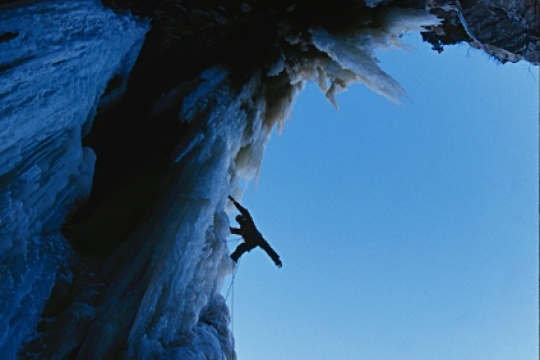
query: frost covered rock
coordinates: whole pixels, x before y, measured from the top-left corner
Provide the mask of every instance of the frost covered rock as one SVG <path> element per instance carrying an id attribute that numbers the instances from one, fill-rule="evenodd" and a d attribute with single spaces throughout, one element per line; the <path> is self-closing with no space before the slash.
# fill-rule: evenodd
<path id="1" fill-rule="evenodd" d="M 424 39 L 434 45 L 435 50 L 442 51 L 444 45 L 462 42 L 467 42 L 473 47 L 482 50 L 502 63 L 511 62 L 517 62 L 523 60 L 535 65 L 540 64 L 540 2 L 536 0 L 472 0 L 462 1 L 440 0 L 430 0 L 426 2 L 427 8 L 443 20 L 440 25 L 423 34 Z"/>

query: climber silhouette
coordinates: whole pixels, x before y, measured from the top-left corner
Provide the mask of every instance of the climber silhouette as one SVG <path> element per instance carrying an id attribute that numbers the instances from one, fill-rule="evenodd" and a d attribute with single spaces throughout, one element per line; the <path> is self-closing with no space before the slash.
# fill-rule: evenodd
<path id="1" fill-rule="evenodd" d="M 264 250 L 270 257 L 278 267 L 282 267 L 282 262 L 280 260 L 279 255 L 275 252 L 257 229 L 251 216 L 247 209 L 242 206 L 233 198 L 230 195 L 229 198 L 234 204 L 236 208 L 240 211 L 241 215 L 237 215 L 235 219 L 239 224 L 241 228 L 235 228 L 231 227 L 230 230 L 232 234 L 237 234 L 242 236 L 244 240 L 231 255 L 231 259 L 237 263 L 239 257 L 245 252 L 248 252 L 258 246 Z"/>

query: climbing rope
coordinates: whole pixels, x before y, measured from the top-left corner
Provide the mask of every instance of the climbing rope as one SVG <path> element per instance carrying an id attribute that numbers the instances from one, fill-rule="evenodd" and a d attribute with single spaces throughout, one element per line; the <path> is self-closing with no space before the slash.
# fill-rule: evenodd
<path id="1" fill-rule="evenodd" d="M 234 286 L 232 286 L 231 301 L 231 333 L 234 338 L 234 321 L 235 317 L 234 312 L 234 295 L 235 291 Z"/>
<path id="2" fill-rule="evenodd" d="M 225 301 L 226 302 L 228 298 L 230 292 L 233 287 L 236 275 L 237 272 L 239 267 L 239 262 L 238 264 L 237 262 L 236 267 L 233 273 L 230 285 L 226 294 Z"/>
<path id="3" fill-rule="evenodd" d="M 231 331 L 233 337 L 234 335 L 234 330 L 233 326 L 234 320 L 234 283 L 235 279 L 239 266 L 239 262 L 237 262 L 236 265 L 235 269 L 233 273 L 229 287 L 225 297 L 225 305 L 232 290 L 231 307 Z M 218 340 L 221 349 L 222 357 L 225 360 L 225 357 L 221 343 L 222 342 Z M 225 307 L 226 306 L 223 306 L 219 314 L 218 319 L 220 319 L 223 311 Z"/>

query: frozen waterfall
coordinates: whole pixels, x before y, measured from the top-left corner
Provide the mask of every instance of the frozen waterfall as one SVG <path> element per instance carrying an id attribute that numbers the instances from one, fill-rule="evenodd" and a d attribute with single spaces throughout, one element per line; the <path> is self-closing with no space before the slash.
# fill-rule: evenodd
<path id="1" fill-rule="evenodd" d="M 77 249 L 61 228 L 66 218 L 89 198 L 92 186 L 96 153 L 82 142 L 91 131 L 96 114 L 115 106 L 127 90 L 129 77 L 150 28 L 150 22 L 127 13 L 116 13 L 91 0 L 49 1 L 0 8 L 0 283 L 0 350 L 5 358 L 108 359 L 112 358 L 235 359 L 234 340 L 229 329 L 229 311 L 220 292 L 225 279 L 234 269 L 225 240 L 229 233 L 226 198 L 230 194 L 242 195 L 242 182 L 256 176 L 271 129 L 283 126 L 296 96 L 306 81 L 316 81 L 331 102 L 336 104 L 335 94 L 354 82 L 361 82 L 395 102 L 405 93 L 397 83 L 380 69 L 374 50 L 399 45 L 398 35 L 437 24 L 438 20 L 424 11 L 389 9 L 374 28 L 361 24 L 343 34 L 316 26 L 300 36 L 284 26 L 281 30 L 284 41 L 297 51 L 283 53 L 265 68 L 256 69 L 239 82 L 226 66 L 215 64 L 192 78 L 169 88 L 152 105 L 151 119 L 170 112 L 185 126 L 186 133 L 168 156 L 166 171 L 151 192 L 148 206 L 119 247 L 105 257 Z"/>

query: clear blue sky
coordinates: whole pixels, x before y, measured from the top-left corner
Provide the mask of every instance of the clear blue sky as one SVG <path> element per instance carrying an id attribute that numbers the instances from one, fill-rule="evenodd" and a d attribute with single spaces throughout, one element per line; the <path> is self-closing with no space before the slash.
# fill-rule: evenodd
<path id="1" fill-rule="evenodd" d="M 283 269 L 277 269 L 262 250 L 256 249 L 242 256 L 234 287 L 233 326 L 239 360 L 357 359 L 537 360 L 538 350 L 538 69 L 524 63 L 501 65 L 467 46 L 446 47 L 440 56 L 415 35 L 404 38 L 417 49 L 409 52 L 400 50 L 379 53 L 382 68 L 402 84 L 410 98 L 398 106 L 358 84 L 337 97 L 340 108 L 337 112 L 314 85 L 308 87 L 300 96 L 282 135 L 274 134 L 267 147 L 258 184 L 252 183 L 241 202 L 249 209 L 264 236 L 282 257 Z"/>

